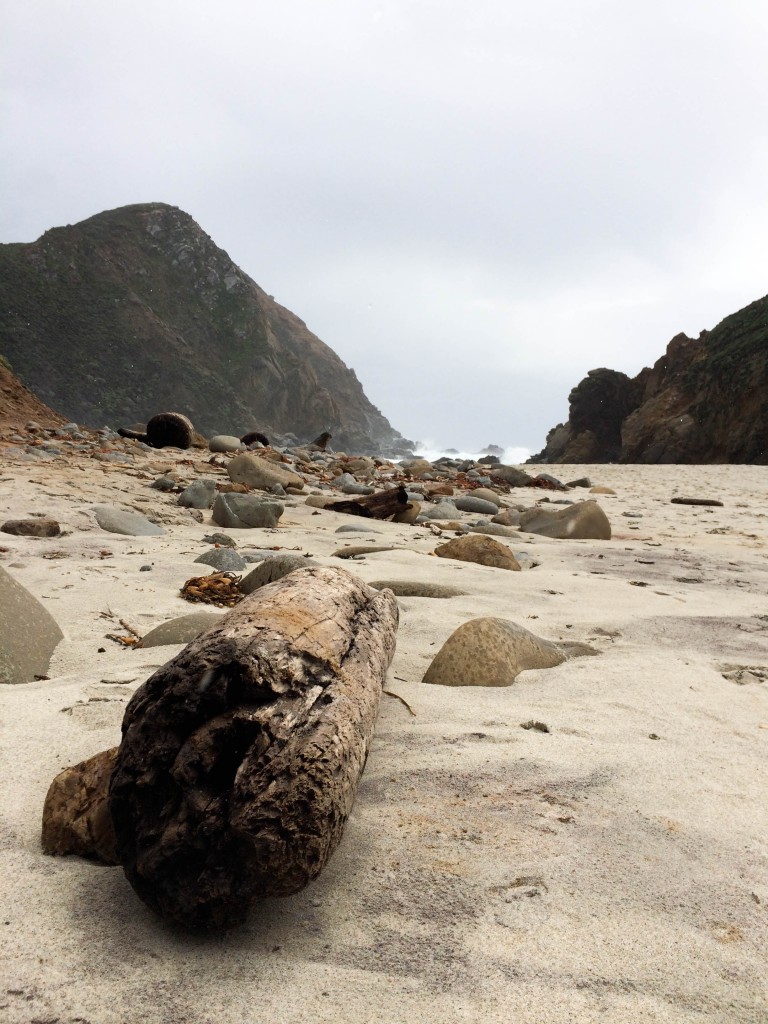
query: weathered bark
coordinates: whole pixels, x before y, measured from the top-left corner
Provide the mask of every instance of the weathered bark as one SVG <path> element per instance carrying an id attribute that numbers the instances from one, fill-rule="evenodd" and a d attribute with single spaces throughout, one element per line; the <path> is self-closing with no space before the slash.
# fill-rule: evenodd
<path id="1" fill-rule="evenodd" d="M 196 432 L 190 420 L 182 414 L 170 412 L 155 415 L 148 421 L 145 433 L 125 428 L 119 428 L 117 432 L 124 437 L 141 441 L 155 448 L 161 448 L 170 446 L 187 449 L 193 446 Z"/>
<path id="2" fill-rule="evenodd" d="M 50 785 L 44 805 L 41 840 L 43 852 L 50 855 L 77 855 L 108 865 L 118 864 L 114 833 L 107 800 L 109 779 L 115 765 L 117 748 L 111 748 L 60 772 Z"/>
<path id="3" fill-rule="evenodd" d="M 337 501 L 326 505 L 325 509 L 365 517 L 386 520 L 410 507 L 406 491 L 404 487 L 399 487 L 366 496 L 358 499 Z"/>
<path id="4" fill-rule="evenodd" d="M 110 784 L 110 806 L 122 865 L 136 892 L 158 913 L 192 928 L 219 929 L 240 923 L 256 898 L 295 893 L 317 876 L 339 842 L 367 756 L 386 672 L 394 652 L 398 607 L 391 591 L 375 592 L 346 570 L 319 567 L 298 570 L 256 591 L 158 671 L 136 693 L 126 709 L 118 761 Z"/>

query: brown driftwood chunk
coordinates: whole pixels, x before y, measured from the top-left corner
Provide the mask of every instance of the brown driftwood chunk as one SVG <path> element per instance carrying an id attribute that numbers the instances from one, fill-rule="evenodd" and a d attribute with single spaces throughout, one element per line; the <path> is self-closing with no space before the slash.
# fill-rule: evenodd
<path id="1" fill-rule="evenodd" d="M 221 929 L 240 923 L 256 898 L 295 893 L 318 875 L 339 842 L 367 756 L 387 668 L 394 653 L 398 606 L 391 591 L 376 592 L 343 568 L 300 569 L 256 591 L 158 671 L 134 695 L 125 712 L 122 741 L 110 787 L 110 806 L 121 864 L 138 895 L 158 913 L 192 928 Z"/>
<path id="2" fill-rule="evenodd" d="M 44 805 L 41 837 L 43 852 L 50 855 L 78 855 L 110 866 L 118 863 L 114 832 L 107 802 L 108 784 L 117 757 L 117 748 L 111 748 L 60 772 L 50 785 Z"/>
<path id="3" fill-rule="evenodd" d="M 411 507 L 409 503 L 406 490 L 402 486 L 352 500 L 341 500 L 324 505 L 327 510 L 342 512 L 368 518 L 386 520 L 398 514 Z"/>

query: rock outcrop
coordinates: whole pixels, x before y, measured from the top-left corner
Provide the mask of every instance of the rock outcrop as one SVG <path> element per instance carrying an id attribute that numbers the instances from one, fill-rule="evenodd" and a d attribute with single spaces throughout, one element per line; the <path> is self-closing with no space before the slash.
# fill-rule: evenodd
<path id="1" fill-rule="evenodd" d="M 144 422 L 160 409 L 173 408 L 186 414 L 205 435 L 260 430 L 270 437 L 290 433 L 306 439 L 330 430 L 336 449 L 404 454 L 411 446 L 367 399 L 354 372 L 295 315 L 277 303 L 231 260 L 188 214 L 170 205 L 151 203 L 104 212 L 76 225 L 50 229 L 34 243 L 0 245 L 0 349 L 22 382 L 44 401 L 78 422 L 94 425 Z"/>
<path id="2" fill-rule="evenodd" d="M 33 421 L 43 428 L 54 428 L 65 423 L 65 418 L 49 408 L 16 377 L 6 359 L 0 354 L 0 427 L 23 427 L 28 421 Z"/>
<path id="3" fill-rule="evenodd" d="M 768 464 L 768 406 L 764 400 L 768 389 L 768 295 L 722 321 L 716 328 L 693 339 L 681 333 L 671 340 L 664 355 L 650 368 L 643 369 L 635 378 L 607 369 L 594 370 L 571 392 L 569 421 L 550 430 L 544 450 L 528 460 L 532 463 L 733 463 Z"/>

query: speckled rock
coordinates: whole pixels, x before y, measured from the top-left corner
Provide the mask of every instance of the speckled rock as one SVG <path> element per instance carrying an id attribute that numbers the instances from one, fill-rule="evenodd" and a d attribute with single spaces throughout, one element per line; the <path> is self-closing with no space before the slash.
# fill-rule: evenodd
<path id="1" fill-rule="evenodd" d="M 477 534 L 470 534 L 466 536 L 456 538 L 436 548 L 434 553 L 440 557 L 460 560 L 512 571 L 520 571 L 520 567 L 512 552 L 504 545 L 490 537 Z"/>
<path id="2" fill-rule="evenodd" d="M 178 496 L 178 502 L 179 506 L 201 509 L 211 509 L 217 493 L 216 482 L 210 478 L 199 478 L 188 485 Z"/>
<path id="3" fill-rule="evenodd" d="M 304 487 L 304 481 L 301 476 L 282 467 L 280 463 L 269 460 L 248 452 L 244 452 L 234 457 L 227 467 L 227 472 L 231 480 L 236 483 L 242 483 L 250 487 L 268 490 L 277 483 L 285 487 L 289 485 L 300 488 Z"/>
<path id="4" fill-rule="evenodd" d="M 524 670 L 551 668 L 571 657 L 598 653 L 586 644 L 574 643 L 556 644 L 539 637 L 514 622 L 498 618 L 489 617 L 470 620 L 458 628 L 448 639 L 433 660 L 423 678 L 423 683 L 451 686 L 482 686 L 495 687 L 511 685 L 519 674 Z"/>
<path id="5" fill-rule="evenodd" d="M 41 538 L 59 536 L 61 532 L 59 523 L 53 519 L 43 518 L 31 518 L 19 520 L 7 520 L 0 527 L 0 531 L 11 535 Z"/>
<path id="6" fill-rule="evenodd" d="M 275 528 L 284 510 L 284 506 L 280 502 L 258 495 L 230 493 L 219 493 L 214 503 L 212 517 L 217 525 L 227 528 Z"/>

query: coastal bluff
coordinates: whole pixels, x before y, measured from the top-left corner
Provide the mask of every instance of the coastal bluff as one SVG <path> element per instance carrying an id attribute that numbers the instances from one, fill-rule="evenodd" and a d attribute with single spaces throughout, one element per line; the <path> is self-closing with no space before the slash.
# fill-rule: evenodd
<path id="1" fill-rule="evenodd" d="M 544 450 L 530 458 L 531 463 L 565 463 L 768 464 L 768 408 L 764 400 L 768 389 L 768 295 L 724 319 L 712 331 L 704 331 L 695 339 L 680 333 L 670 341 L 664 354 L 651 368 L 645 368 L 634 378 L 607 368 L 593 369 L 569 394 L 569 419 L 548 432 Z"/>
<path id="2" fill-rule="evenodd" d="M 143 422 L 158 409 L 181 408 L 204 435 L 257 429 L 267 434 L 295 433 L 308 438 L 328 429 L 338 447 L 368 453 L 406 453 L 412 446 L 367 398 L 355 373 L 300 318 L 278 303 L 230 259 L 186 212 L 165 203 L 146 203 L 103 212 L 77 224 L 52 228 L 32 243 L 0 244 L 0 350 L 21 382 L 45 403 L 76 422 L 91 424 Z"/>

